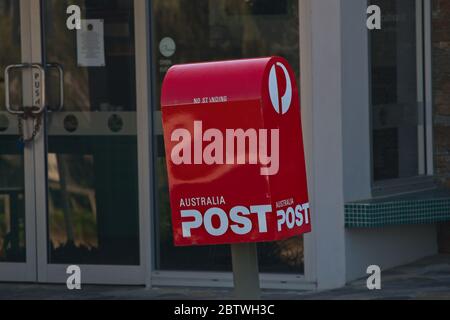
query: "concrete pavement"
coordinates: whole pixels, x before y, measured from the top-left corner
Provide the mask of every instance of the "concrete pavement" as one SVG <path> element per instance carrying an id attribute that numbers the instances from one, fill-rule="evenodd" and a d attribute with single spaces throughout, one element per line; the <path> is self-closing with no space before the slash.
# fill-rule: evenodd
<path id="1" fill-rule="evenodd" d="M 361 300 L 376 299 L 450 299 L 450 255 L 440 255 L 421 260 L 412 264 L 382 272 L 382 289 L 377 291 L 369 291 L 366 287 L 366 280 L 362 279 L 351 283 L 344 288 L 336 290 L 319 292 L 264 290 L 262 298 L 266 300 L 291 299 L 305 300 L 328 299 L 346 300 L 353 299 Z M 226 289 L 194 288 L 179 288 L 171 287 L 147 289 L 143 287 L 97 286 L 84 285 L 80 291 L 69 291 L 65 285 L 52 285 L 1 283 L 0 288 L 0 299 L 36 299 L 40 300 L 83 299 L 98 299 L 102 300 L 131 299 L 143 300 L 150 299 L 161 299 L 200 300 L 204 299 L 225 300 L 233 298 L 232 290 Z"/>

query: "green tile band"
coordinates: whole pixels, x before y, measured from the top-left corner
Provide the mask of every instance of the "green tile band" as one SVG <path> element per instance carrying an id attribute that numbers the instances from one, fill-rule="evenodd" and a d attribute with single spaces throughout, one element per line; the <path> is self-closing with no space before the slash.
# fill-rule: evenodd
<path id="1" fill-rule="evenodd" d="M 450 221 L 450 198 L 448 199 L 434 199 L 420 200 L 394 201 L 390 200 L 385 202 L 349 203 L 345 205 L 345 224 L 347 228 L 374 228 L 392 225 L 419 224 L 426 224 L 446 221 Z"/>

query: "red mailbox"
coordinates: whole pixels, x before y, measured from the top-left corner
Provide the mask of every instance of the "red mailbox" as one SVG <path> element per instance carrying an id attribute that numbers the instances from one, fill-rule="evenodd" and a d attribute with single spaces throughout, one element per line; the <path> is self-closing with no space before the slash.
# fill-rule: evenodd
<path id="1" fill-rule="evenodd" d="M 167 72 L 162 89 L 162 112 L 172 214 L 174 242 L 179 246 L 274 241 L 299 235 L 311 231 L 311 225 L 300 115 L 299 96 L 294 73 L 285 59 L 278 57 L 192 64 L 174 66 Z"/>

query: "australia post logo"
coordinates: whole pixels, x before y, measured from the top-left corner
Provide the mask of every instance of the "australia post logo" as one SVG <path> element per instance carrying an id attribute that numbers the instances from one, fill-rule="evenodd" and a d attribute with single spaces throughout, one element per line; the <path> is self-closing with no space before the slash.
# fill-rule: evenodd
<path id="1" fill-rule="evenodd" d="M 287 69 L 281 62 L 278 62 L 272 66 L 269 76 L 269 92 L 272 105 L 275 111 L 279 114 L 286 114 L 289 110 L 292 103 L 293 92 L 292 87 L 292 82 L 289 73 Z M 285 84 L 285 92 L 280 96 L 280 84 L 281 80 L 277 72 L 278 67 L 282 70 L 284 76 Z"/>
<path id="2" fill-rule="evenodd" d="M 229 128 L 225 129 L 211 128 L 204 130 L 203 120 L 193 121 L 193 130 L 182 128 L 175 129 L 170 136 L 173 146 L 170 152 L 170 160 L 175 166 L 186 165 L 257 165 L 261 167 L 260 172 L 261 176 L 273 176 L 279 172 L 280 158 L 280 129 L 255 129 Z M 293 95 L 292 82 L 288 70 L 280 61 L 272 66 L 267 83 L 271 103 L 275 112 L 281 115 L 285 115 L 291 107 Z"/>

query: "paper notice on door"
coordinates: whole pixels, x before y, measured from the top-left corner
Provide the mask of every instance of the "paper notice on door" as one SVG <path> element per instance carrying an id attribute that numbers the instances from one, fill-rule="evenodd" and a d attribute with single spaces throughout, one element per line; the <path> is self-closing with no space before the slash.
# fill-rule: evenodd
<path id="1" fill-rule="evenodd" d="M 81 29 L 77 31 L 77 57 L 78 65 L 84 67 L 101 67 L 105 66 L 105 57 L 104 34 L 104 21 L 100 19 L 89 19 L 81 21 Z"/>

